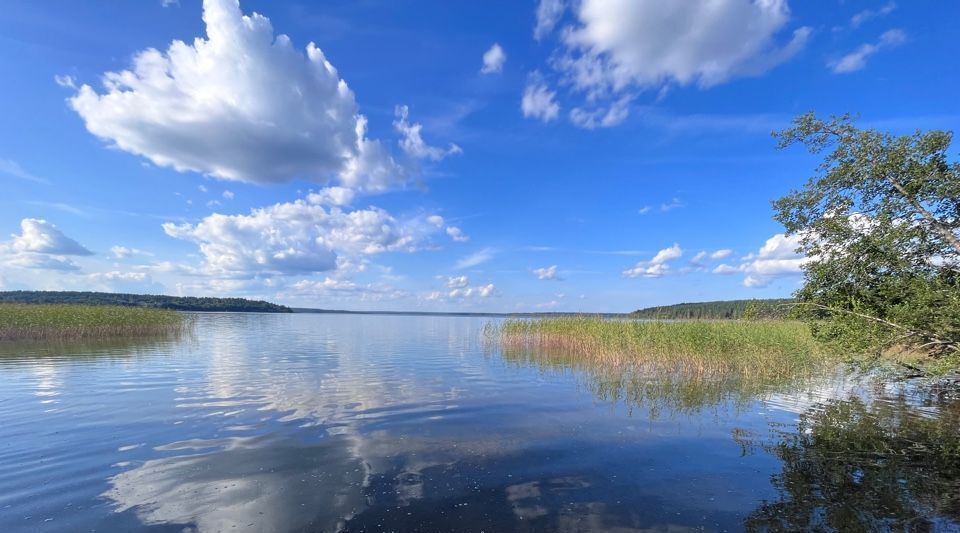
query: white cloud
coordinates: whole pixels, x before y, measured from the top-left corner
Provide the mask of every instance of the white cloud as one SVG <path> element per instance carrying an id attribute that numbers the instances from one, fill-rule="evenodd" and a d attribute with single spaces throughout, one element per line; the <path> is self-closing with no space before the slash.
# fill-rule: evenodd
<path id="1" fill-rule="evenodd" d="M 37 176 L 25 170 L 15 161 L 7 159 L 0 159 L 0 173 L 24 180 L 44 184 L 49 184 L 49 181 L 43 178 Z"/>
<path id="2" fill-rule="evenodd" d="M 308 43 L 305 54 L 295 49 L 287 35 L 275 35 L 269 19 L 256 13 L 244 17 L 236 0 L 204 0 L 203 18 L 208 36 L 189 43 L 173 41 L 165 53 L 151 48 L 136 54 L 131 70 L 105 73 L 103 95 L 84 84 L 68 102 L 84 120 L 89 131 L 120 149 L 145 157 L 157 165 L 204 173 L 221 179 L 265 183 L 284 182 L 297 177 L 322 182 L 338 179 L 343 186 L 379 191 L 404 181 L 405 173 L 378 141 L 366 139 L 366 119 L 360 114 L 354 95 L 316 44 Z"/>
<path id="3" fill-rule="evenodd" d="M 630 96 L 624 96 L 607 107 L 600 107 L 590 110 L 579 107 L 572 109 L 570 113 L 570 120 L 577 126 L 587 129 L 594 129 L 604 127 L 612 127 L 617 125 L 624 121 L 629 115 L 629 107 L 632 97 Z"/>
<path id="4" fill-rule="evenodd" d="M 692 0 L 681 2 L 666 2 L 658 0 L 582 0 L 575 10 L 579 23 L 564 34 L 565 52 L 556 65 L 578 89 L 594 96 L 619 92 L 629 87 L 656 88 L 671 84 L 710 87 L 735 77 L 760 74 L 790 58 L 804 47 L 811 30 L 805 27 L 796 29 L 786 42 L 778 37 L 790 21 L 790 11 L 786 0 Z"/>
<path id="5" fill-rule="evenodd" d="M 662 203 L 659 208 L 661 212 L 668 212 L 678 208 L 684 207 L 684 205 L 679 198 L 672 198 L 670 202 Z"/>
<path id="6" fill-rule="evenodd" d="M 352 303 L 361 302 L 377 302 L 400 299 L 409 296 L 408 292 L 383 283 L 374 283 L 360 284 L 353 281 L 329 277 L 325 277 L 323 280 L 301 280 L 294 283 L 281 292 L 286 296 L 292 296 L 301 300 L 304 298 L 321 299 L 325 301 L 340 300 Z"/>
<path id="7" fill-rule="evenodd" d="M 446 287 L 452 289 L 461 288 L 466 288 L 469 284 L 469 280 L 467 276 L 462 275 L 462 276 L 451 277 L 447 278 Z"/>
<path id="8" fill-rule="evenodd" d="M 432 215 L 427 217 L 427 222 L 439 228 L 443 227 L 445 223 L 444 218 L 439 215 Z"/>
<path id="9" fill-rule="evenodd" d="M 204 257 L 203 269 L 207 274 L 223 277 L 241 277 L 300 274 L 344 270 L 345 265 L 354 264 L 369 255 L 392 251 L 415 251 L 437 228 L 418 218 L 400 221 L 382 209 L 372 207 L 367 209 L 350 211 L 313 202 L 307 199 L 252 210 L 249 215 L 209 215 L 197 224 L 163 224 L 164 231 L 170 236 L 196 243 Z"/>
<path id="10" fill-rule="evenodd" d="M 644 206 L 639 209 L 638 210 L 638 214 L 643 215 L 649 214 L 652 208 L 649 206 Z"/>
<path id="11" fill-rule="evenodd" d="M 57 85 L 64 88 L 75 89 L 77 88 L 76 82 L 74 78 L 69 75 L 55 75 L 54 80 Z"/>
<path id="12" fill-rule="evenodd" d="M 26 218 L 21 221 L 21 233 L 12 235 L 13 239 L 9 244 L 9 248 L 15 253 L 35 253 L 66 256 L 88 256 L 94 254 L 74 240 L 66 236 L 54 225 L 42 219 Z"/>
<path id="13" fill-rule="evenodd" d="M 457 288 L 450 291 L 447 296 L 452 299 L 463 299 L 479 297 L 480 298 L 487 298 L 493 295 L 495 290 L 495 285 L 491 283 L 486 285 L 474 287 Z"/>
<path id="14" fill-rule="evenodd" d="M 28 269 L 54 270 L 61 271 L 76 271 L 81 268 L 67 257 L 51 255 L 31 253 L 21 253 L 9 256 L 3 263 L 7 266 Z"/>
<path id="15" fill-rule="evenodd" d="M 837 74 L 843 74 L 858 71 L 864 68 L 868 58 L 883 49 L 893 48 L 903 44 L 906 40 L 906 35 L 902 30 L 896 29 L 892 29 L 882 34 L 878 42 L 874 44 L 863 44 L 855 50 L 836 60 L 829 62 L 828 65 L 832 71 Z"/>
<path id="16" fill-rule="evenodd" d="M 221 196 L 225 199 L 230 200 L 234 199 L 235 195 L 232 191 L 228 190 L 224 190 Z"/>
<path id="17" fill-rule="evenodd" d="M 476 266 L 491 260 L 495 256 L 496 251 L 490 248 L 486 248 L 469 255 L 461 259 L 456 263 L 455 268 L 459 270 Z"/>
<path id="18" fill-rule="evenodd" d="M 716 260 L 725 258 L 731 255 L 733 251 L 729 249 L 719 249 L 710 254 L 710 258 Z"/>
<path id="19" fill-rule="evenodd" d="M 552 266 L 533 269 L 532 272 L 539 280 L 560 280 L 558 273 L 558 265 L 550 265 Z"/>
<path id="20" fill-rule="evenodd" d="M 700 265 L 707 256 L 708 255 L 706 251 L 699 251 L 694 257 L 690 259 L 690 263 L 694 265 Z"/>
<path id="21" fill-rule="evenodd" d="M 198 191 L 202 192 L 203 193 L 207 193 L 208 191 L 207 187 L 205 185 L 201 184 L 197 186 Z"/>
<path id="22" fill-rule="evenodd" d="M 644 277 L 651 278 L 661 277 L 669 273 L 670 267 L 669 262 L 681 257 L 683 253 L 679 245 L 675 243 L 671 247 L 660 250 L 651 260 L 638 262 L 634 267 L 623 271 L 623 276 L 630 278 Z"/>
<path id="23" fill-rule="evenodd" d="M 439 161 L 450 155 L 461 154 L 463 150 L 455 144 L 451 144 L 445 149 L 427 144 L 422 137 L 422 123 L 408 123 L 409 109 L 404 105 L 395 107 L 395 117 L 394 126 L 396 130 L 402 137 L 399 141 L 399 145 L 405 153 L 417 159 L 427 159 L 435 161 Z"/>
<path id="24" fill-rule="evenodd" d="M 886 15 L 894 11 L 897 7 L 895 3 L 891 1 L 876 10 L 868 9 L 863 10 L 855 14 L 850 21 L 850 26 L 853 28 L 857 28 L 867 21 L 874 18 Z"/>
<path id="25" fill-rule="evenodd" d="M 739 270 L 747 274 L 744 280 L 744 285 L 748 287 L 764 287 L 779 277 L 799 275 L 802 271 L 802 266 L 809 260 L 797 252 L 803 238 L 797 235 L 787 236 L 781 233 L 773 236 L 767 240 L 758 253 L 747 257 L 747 261 L 740 266 Z"/>
<path id="26" fill-rule="evenodd" d="M 134 256 L 144 256 L 151 257 L 155 254 L 142 250 L 119 245 L 113 245 L 110 250 L 116 259 L 125 259 Z"/>
<path id="27" fill-rule="evenodd" d="M 557 118 L 560 110 L 559 104 L 555 101 L 556 93 L 549 88 L 539 75 L 535 74 L 530 76 L 524 91 L 521 101 L 521 109 L 524 117 L 533 118 L 548 122 Z"/>
<path id="28" fill-rule="evenodd" d="M 559 21 L 566 9 L 565 0 L 540 0 L 537 7 L 536 14 L 536 24 L 534 30 L 534 38 L 539 41 L 551 32 Z"/>
<path id="29" fill-rule="evenodd" d="M 312 192 L 307 195 L 307 200 L 309 203 L 325 205 L 344 206 L 350 205 L 353 201 L 356 193 L 351 189 L 337 186 L 324 188 L 317 192 Z"/>
<path id="30" fill-rule="evenodd" d="M 502 47 L 497 43 L 494 43 L 483 55 L 483 64 L 480 72 L 484 74 L 498 73 L 502 71 L 503 66 L 507 58 L 506 54 Z"/>
<path id="31" fill-rule="evenodd" d="M 720 264 L 711 271 L 716 274 L 721 274 L 725 275 L 732 274 L 739 272 L 739 269 L 729 265 L 725 264 Z"/>
<path id="32" fill-rule="evenodd" d="M 0 259 L 5 266 L 27 269 L 38 269 L 68 271 L 75 271 L 80 269 L 68 256 L 88 256 L 94 254 L 73 239 L 63 234 L 56 226 L 42 219 L 27 218 L 21 220 L 21 234 L 13 234 L 11 241 L 0 244 Z"/>
<path id="33" fill-rule="evenodd" d="M 454 241 L 459 242 L 467 242 L 470 240 L 469 236 L 465 235 L 459 227 L 449 226 L 446 230 L 447 235 L 451 237 Z"/>

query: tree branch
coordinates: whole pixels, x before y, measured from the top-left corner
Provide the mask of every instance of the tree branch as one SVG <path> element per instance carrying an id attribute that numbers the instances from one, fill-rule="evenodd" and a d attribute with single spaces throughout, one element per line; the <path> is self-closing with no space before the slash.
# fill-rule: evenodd
<path id="1" fill-rule="evenodd" d="M 942 338 L 928 332 L 919 331 L 913 330 L 904 326 L 876 317 L 853 311 L 831 307 L 820 304 L 809 302 L 796 302 L 792 303 L 780 304 L 787 306 L 808 306 L 832 312 L 851 315 L 882 324 L 906 333 L 902 338 L 910 336 L 917 336 L 930 341 L 920 346 L 921 348 L 929 346 L 938 345 L 953 351 L 960 352 L 960 348 L 957 341 Z"/>
<path id="2" fill-rule="evenodd" d="M 888 175 L 884 178 L 910 203 L 931 226 L 947 240 L 956 252 L 960 253 L 960 239 L 945 225 L 938 220 L 927 210 L 897 181 Z"/>

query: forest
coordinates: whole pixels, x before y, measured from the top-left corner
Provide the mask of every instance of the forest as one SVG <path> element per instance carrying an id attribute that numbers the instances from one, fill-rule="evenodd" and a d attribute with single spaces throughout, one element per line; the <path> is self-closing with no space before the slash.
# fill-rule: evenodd
<path id="1" fill-rule="evenodd" d="M 700 319 L 708 320 L 721 319 L 764 318 L 785 318 L 789 311 L 790 299 L 768 299 L 762 300 L 750 299 L 748 300 L 733 300 L 686 303 L 645 308 L 634 311 L 630 316 L 634 318 L 679 320 Z"/>
<path id="2" fill-rule="evenodd" d="M 0 291 L 0 303 L 41 304 L 66 304 L 103 305 L 165 309 L 185 311 L 232 312 L 254 312 L 287 313 L 293 312 L 288 307 L 259 300 L 250 300 L 239 298 L 186 297 L 158 295 L 146 295 L 94 292 L 54 291 Z"/>

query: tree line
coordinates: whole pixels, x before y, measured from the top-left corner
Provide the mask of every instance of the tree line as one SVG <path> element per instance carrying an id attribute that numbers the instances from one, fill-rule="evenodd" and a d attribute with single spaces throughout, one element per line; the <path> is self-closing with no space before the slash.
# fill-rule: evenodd
<path id="1" fill-rule="evenodd" d="M 731 300 L 688 303 L 651 307 L 637 310 L 631 313 L 631 317 L 642 319 L 688 320 L 723 320 L 752 319 L 771 319 L 786 318 L 790 312 L 789 304 L 794 301 L 789 299 L 751 299 L 749 300 Z"/>
<path id="2" fill-rule="evenodd" d="M 0 293 L 0 303 L 106 305 L 168 309 L 181 311 L 289 313 L 293 311 L 288 307 L 260 300 L 251 300 L 239 298 L 189 297 L 94 292 L 60 291 L 9 291 Z"/>

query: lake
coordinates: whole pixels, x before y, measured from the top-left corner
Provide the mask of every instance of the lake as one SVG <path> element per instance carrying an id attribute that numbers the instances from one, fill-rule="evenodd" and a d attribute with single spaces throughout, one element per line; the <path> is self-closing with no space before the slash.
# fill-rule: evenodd
<path id="1" fill-rule="evenodd" d="M 770 387 L 684 383 L 649 375 L 630 376 L 583 367 L 551 354 L 505 353 L 485 339 L 483 318 L 335 315 L 199 314 L 193 333 L 185 338 L 90 344 L 0 346 L 0 531 L 566 531 L 718 531 L 802 529 L 960 531 L 960 404 L 950 391 L 918 390 L 910 383 L 879 384 L 839 372 Z"/>

